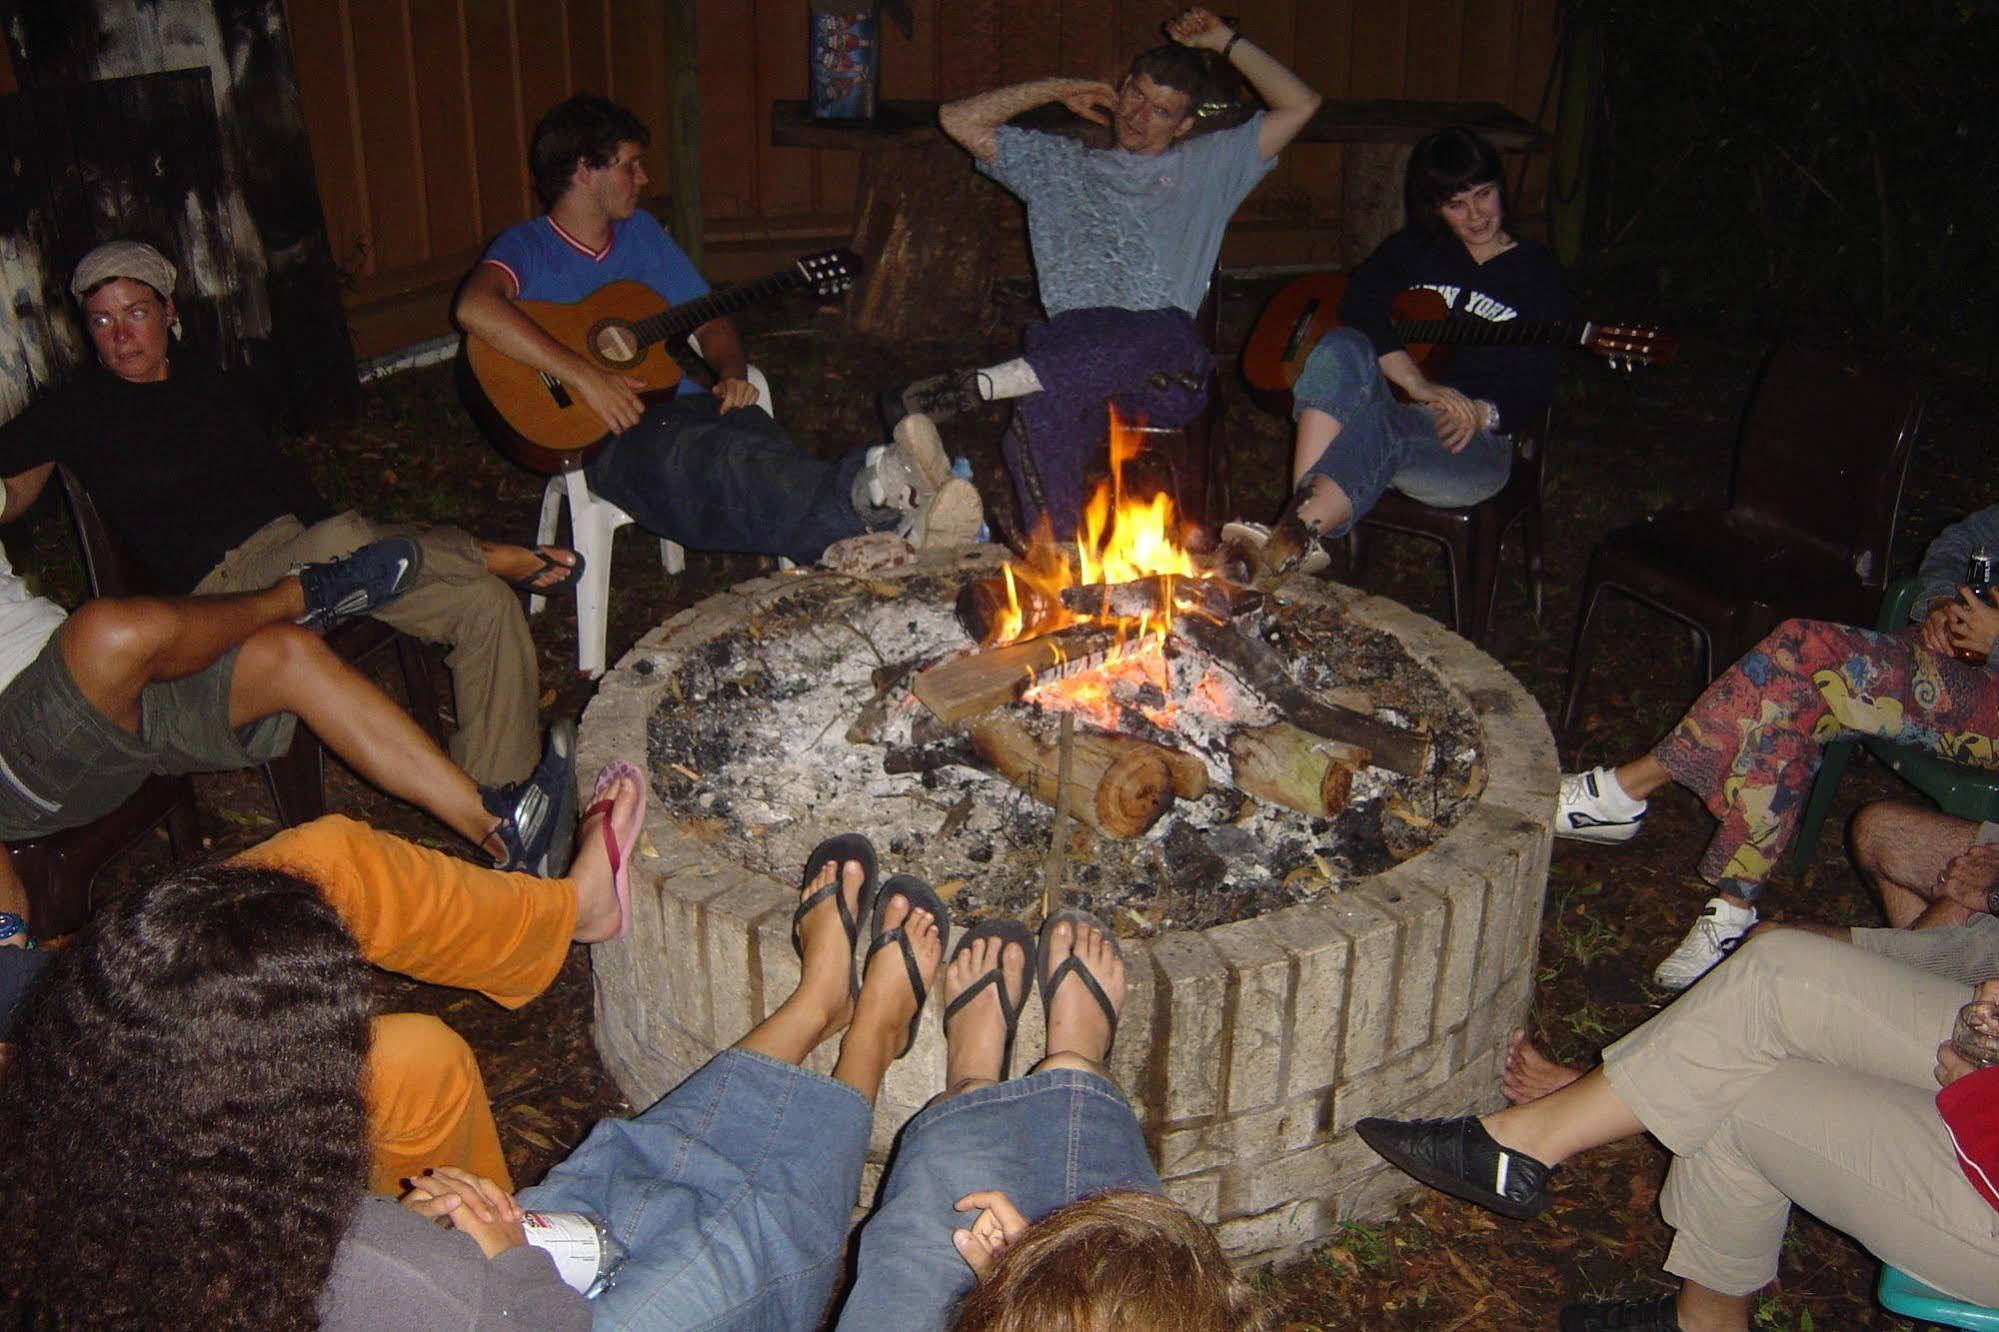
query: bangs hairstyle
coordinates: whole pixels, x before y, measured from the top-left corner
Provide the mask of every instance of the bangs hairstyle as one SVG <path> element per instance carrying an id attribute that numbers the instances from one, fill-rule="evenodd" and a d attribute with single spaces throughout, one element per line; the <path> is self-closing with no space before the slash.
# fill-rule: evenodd
<path id="1" fill-rule="evenodd" d="M 555 105 L 537 123 L 531 141 L 530 162 L 535 188 L 545 207 L 552 207 L 569 189 L 579 158 L 591 168 L 601 168 L 614 161 L 620 143 L 632 142 L 644 147 L 650 146 L 650 132 L 632 111 L 607 99 L 592 95 L 577 95 Z"/>
<path id="2" fill-rule="evenodd" d="M 26 1004 L 0 1088 L 0 1209 L 18 1241 L 0 1246 L 0 1325 L 38 1328 L 180 1326 L 209 1330 L 313 1327 L 318 1295 L 366 1181 L 369 1159 L 362 1082 L 372 1008 L 366 967 L 345 925 L 312 884 L 279 871 L 227 866 L 179 874 L 114 900 L 49 964 Z"/>
<path id="3" fill-rule="evenodd" d="M 1451 233 L 1439 214 L 1441 207 L 1461 191 L 1488 183 L 1498 183 L 1503 214 L 1510 214 L 1502 163 L 1496 151 L 1488 142 L 1468 128 L 1452 127 L 1424 138 L 1412 151 L 1404 179 L 1404 210 L 1406 223 L 1434 239 L 1448 239 Z"/>
<path id="4" fill-rule="evenodd" d="M 955 1327 L 960 1332 L 1122 1332 L 1134 1328 L 1171 1328 L 1178 1332 L 1267 1332 L 1275 1317 L 1268 1303 L 1233 1268 L 1208 1228 L 1166 1197 L 1134 1191 L 1111 1191 L 1079 1199 L 1032 1226 L 1019 1242 L 1006 1251 L 990 1275 L 963 1300 Z"/>

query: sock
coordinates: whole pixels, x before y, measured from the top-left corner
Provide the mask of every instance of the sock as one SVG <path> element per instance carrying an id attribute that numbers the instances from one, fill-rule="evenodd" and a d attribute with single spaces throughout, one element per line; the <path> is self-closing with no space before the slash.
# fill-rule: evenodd
<path id="1" fill-rule="evenodd" d="M 1031 365 L 1026 360 L 1017 358 L 975 372 L 975 380 L 980 397 L 987 401 L 1016 398 L 1041 391 L 1043 387 Z"/>
<path id="2" fill-rule="evenodd" d="M 1615 812 L 1634 813 L 1646 807 L 1646 802 L 1632 797 L 1622 787 L 1617 778 L 1615 769 L 1608 766 L 1598 767 L 1598 790 Z"/>

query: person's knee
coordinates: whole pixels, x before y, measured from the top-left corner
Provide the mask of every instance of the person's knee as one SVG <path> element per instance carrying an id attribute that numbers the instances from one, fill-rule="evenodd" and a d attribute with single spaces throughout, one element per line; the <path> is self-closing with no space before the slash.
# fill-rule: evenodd
<path id="1" fill-rule="evenodd" d="M 1809 930 L 1790 928 L 1767 929 L 1760 925 L 1749 932 L 1728 963 L 1736 975 L 1751 971 L 1780 978 L 1810 968 L 1823 953 L 1824 945 L 1820 936 Z"/>
<path id="2" fill-rule="evenodd" d="M 376 1019 L 368 1071 L 370 1100 L 386 1120 L 390 1133 L 423 1136 L 458 1121 L 470 1099 L 481 1093 L 482 1086 L 476 1056 L 465 1040 L 443 1021 L 429 1014 L 393 1013 Z"/>
<path id="3" fill-rule="evenodd" d="M 174 632 L 174 617 L 163 602 L 151 597 L 92 598 L 72 613 L 62 627 L 62 642 L 67 658 L 74 659 L 79 655 L 95 664 L 114 662 L 142 663 L 154 655 Z"/>
<path id="4" fill-rule="evenodd" d="M 1354 374 L 1378 373 L 1379 361 L 1371 341 L 1365 334 L 1351 327 L 1342 327 L 1334 330 L 1323 338 L 1319 347 L 1319 354 L 1330 358 L 1342 372 Z"/>
<path id="5" fill-rule="evenodd" d="M 1852 817 L 1848 831 L 1851 854 L 1858 868 L 1871 878 L 1879 876 L 1896 829 L 1905 816 L 1906 805 L 1890 800 L 1877 800 L 1863 805 Z"/>

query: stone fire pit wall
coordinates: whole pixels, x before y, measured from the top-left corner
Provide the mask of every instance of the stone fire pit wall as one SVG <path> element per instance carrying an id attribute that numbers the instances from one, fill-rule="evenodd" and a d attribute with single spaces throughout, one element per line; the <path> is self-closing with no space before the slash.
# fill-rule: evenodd
<path id="1" fill-rule="evenodd" d="M 1329 897 L 1239 923 L 1124 942 L 1131 983 L 1112 1071 L 1137 1108 L 1168 1193 L 1213 1228 L 1236 1260 L 1261 1263 L 1294 1255 L 1333 1235 L 1342 1221 L 1382 1219 L 1414 1188 L 1361 1144 L 1352 1126 L 1365 1115 L 1446 1116 L 1492 1109 L 1507 1035 L 1528 1013 L 1559 773 L 1552 738 L 1539 707 L 1498 663 L 1434 622 L 1399 605 L 1331 584 L 1294 579 L 1282 596 L 1331 600 L 1357 621 L 1390 632 L 1468 701 L 1484 728 L 1487 787 L 1475 807 L 1430 850 Z M 626 938 L 594 948 L 598 1050 L 632 1104 L 646 1106 L 765 1016 L 794 987 L 799 970 L 787 937 L 797 888 L 737 865 L 654 807 L 632 874 L 632 924 Z M 650 634 L 607 676 L 583 723 L 579 771 L 586 778 L 611 757 L 643 758 L 650 719 L 682 656 L 799 586 L 797 574 L 752 581 L 690 608 Z M 895 1130 L 942 1085 L 944 1046 L 934 997 L 915 1050 L 891 1070 L 878 1104 L 866 1191 L 870 1196 Z M 1014 1067 L 1030 1067 L 1043 1048 L 1038 1003 L 1028 1005 Z M 830 1044 L 812 1065 L 830 1072 Z"/>

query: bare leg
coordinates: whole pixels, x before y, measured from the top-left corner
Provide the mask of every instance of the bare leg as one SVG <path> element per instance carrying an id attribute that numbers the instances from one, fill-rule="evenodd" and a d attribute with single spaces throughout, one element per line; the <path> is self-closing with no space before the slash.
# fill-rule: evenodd
<path id="1" fill-rule="evenodd" d="M 998 1082 L 1005 1048 L 1005 1024 L 998 990 L 990 985 L 947 1023 L 947 1060 L 945 1089 L 931 1104 Z M 1026 954 L 1019 944 L 987 936 L 976 940 L 951 960 L 944 973 L 943 998 L 947 1006 L 999 963 L 1008 994 L 1025 994 Z"/>
<path id="2" fill-rule="evenodd" d="M 854 1011 L 848 983 L 853 954 L 835 903 L 828 898 L 807 915 L 798 927 L 804 951 L 799 986 L 765 1019 L 738 1043 L 738 1047 L 798 1065 L 824 1040 L 846 1027 Z M 840 874 L 841 895 L 850 913 L 855 910 L 866 871 L 859 862 L 828 862 L 814 879 L 800 888 L 801 901 Z"/>
<path id="3" fill-rule="evenodd" d="M 427 811 L 472 842 L 497 855 L 502 851 L 492 833 L 499 820 L 484 808 L 477 785 L 439 750 L 425 732 L 382 692 L 324 645 L 316 635 L 291 625 L 273 625 L 254 633 L 242 646 L 231 683 L 230 722 L 240 727 L 282 711 L 298 715 L 333 751 L 372 784 Z"/>
<path id="4" fill-rule="evenodd" d="M 1618 784 L 1628 796 L 1635 800 L 1644 800 L 1671 781 L 1670 775 L 1653 755 L 1649 752 L 1639 758 L 1616 768 L 1614 774 Z"/>
<path id="5" fill-rule="evenodd" d="M 147 683 L 175 681 L 203 670 L 261 628 L 295 619 L 305 611 L 303 592 L 295 575 L 253 593 L 183 598 L 130 597 L 94 599 L 83 604 L 58 630 L 57 642 L 67 671 L 87 700 L 115 724 L 135 734 L 141 722 L 140 695 Z"/>
<path id="6" fill-rule="evenodd" d="M 1340 431 L 1340 426 L 1330 415 L 1315 408 L 1307 408 L 1299 416 L 1294 437 L 1293 490 L 1306 486 L 1311 467 L 1321 460 Z M 1313 531 L 1320 532 L 1344 525 L 1351 519 L 1353 510 L 1349 497 L 1328 477 L 1311 474 L 1309 489 L 1298 504 L 1297 517 Z"/>
<path id="7" fill-rule="evenodd" d="M 890 946 L 877 953 L 867 968 L 851 1025 L 841 1045 L 833 1076 L 858 1091 L 872 1105 L 887 1067 L 901 1052 L 917 1004 L 899 950 Z M 926 977 L 934 977 L 942 952 L 942 940 L 934 918 L 927 910 L 914 909 L 899 894 L 891 898 L 881 917 L 885 929 L 905 923 L 920 969 Z"/>
<path id="8" fill-rule="evenodd" d="M 1685 1332 L 1743 1332 L 1749 1326 L 1750 1296 L 1728 1296 L 1689 1280 L 1683 1282 L 1676 1303 L 1677 1322 Z"/>
<path id="9" fill-rule="evenodd" d="M 1501 1085 L 1502 1092 L 1512 1104 L 1519 1105 L 1537 1100 L 1573 1082 L 1582 1075 L 1580 1070 L 1561 1065 L 1550 1059 L 1533 1044 L 1524 1029 L 1516 1029 L 1511 1033 Z"/>
<path id="10" fill-rule="evenodd" d="M 1503 1147 L 1526 1154 L 1551 1167 L 1583 1151 L 1643 1132 L 1643 1126 L 1613 1091 L 1599 1066 L 1563 1087 L 1529 1103 L 1509 1107 L 1480 1119 L 1488 1134 Z"/>
<path id="11" fill-rule="evenodd" d="M 1939 885 L 1956 860 L 1971 848 L 1979 825 L 1914 801 L 1886 800 L 1866 804 L 1855 814 L 1850 830 L 1853 857 L 1864 878 L 1875 888 L 1890 927 L 1912 928 L 1934 903 L 1950 904 L 1940 897 Z M 1923 924 L 1960 924 L 1970 913 L 1957 906 L 1946 917 L 1924 920 Z"/>
<path id="12" fill-rule="evenodd" d="M 1047 1056 L 1034 1067 L 1036 1072 L 1067 1068 L 1109 1076 L 1102 1062 L 1110 1047 L 1111 1027 L 1100 1007 L 1085 985 L 1072 981 L 1059 986 L 1047 1011 Z M 1037 964 L 1051 972 L 1070 956 L 1076 956 L 1097 980 L 1114 1007 L 1120 1013 L 1126 992 L 1126 971 L 1120 955 L 1097 929 L 1064 919 L 1050 931 L 1047 956 Z"/>

